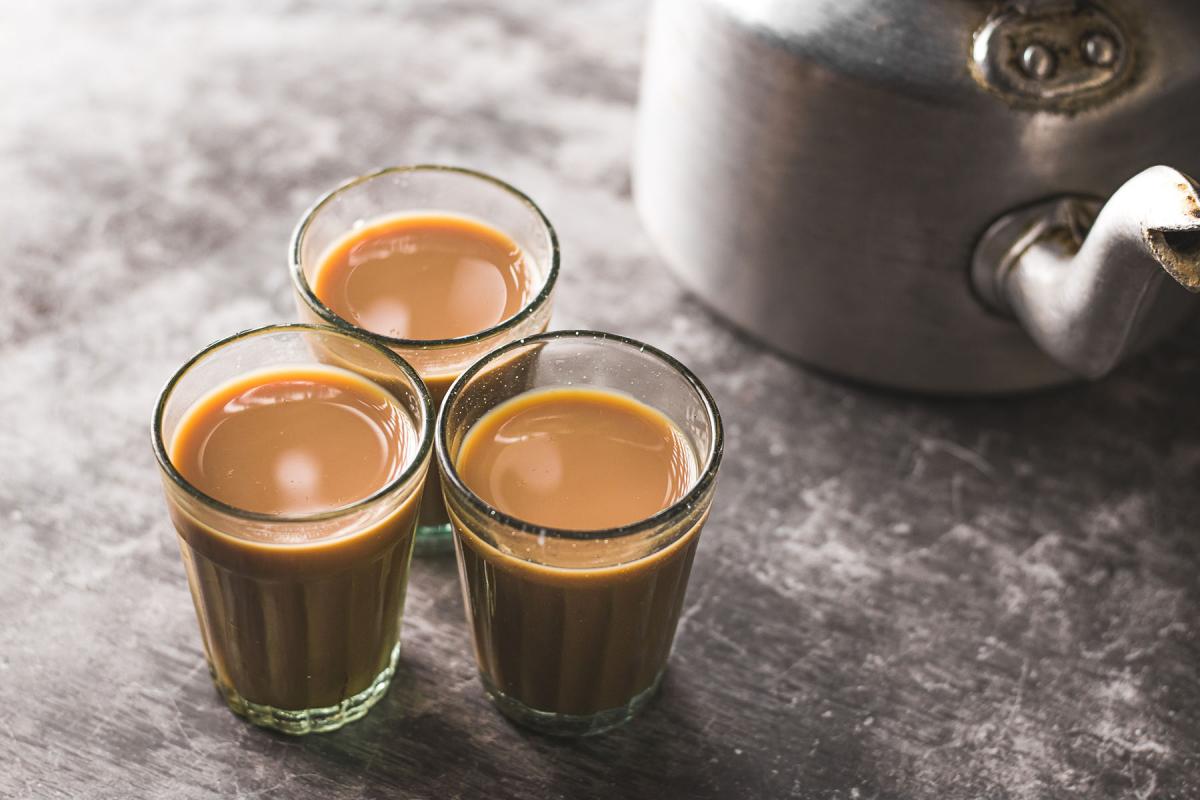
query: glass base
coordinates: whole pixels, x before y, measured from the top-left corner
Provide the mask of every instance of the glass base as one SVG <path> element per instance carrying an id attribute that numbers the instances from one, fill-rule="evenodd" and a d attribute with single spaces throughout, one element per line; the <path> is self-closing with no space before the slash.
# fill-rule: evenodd
<path id="1" fill-rule="evenodd" d="M 453 552 L 453 532 L 450 522 L 439 525 L 417 526 L 414 554 L 420 556 L 445 555 Z"/>
<path id="2" fill-rule="evenodd" d="M 480 676 L 486 692 L 498 709 L 511 720 L 542 734 L 561 737 L 580 737 L 601 734 L 627 723 L 650 701 L 660 686 L 665 670 L 660 671 L 649 687 L 636 695 L 626 705 L 585 715 L 573 715 L 544 711 L 532 708 L 498 690 L 485 675 Z"/>
<path id="3" fill-rule="evenodd" d="M 223 685 L 214 678 L 214 682 L 231 710 L 256 725 L 292 735 L 301 735 L 335 731 L 347 724 L 363 717 L 385 694 L 393 677 L 400 650 L 399 642 L 393 649 L 386 666 L 366 689 L 332 706 L 297 710 L 280 709 L 247 700 L 230 687 Z"/>

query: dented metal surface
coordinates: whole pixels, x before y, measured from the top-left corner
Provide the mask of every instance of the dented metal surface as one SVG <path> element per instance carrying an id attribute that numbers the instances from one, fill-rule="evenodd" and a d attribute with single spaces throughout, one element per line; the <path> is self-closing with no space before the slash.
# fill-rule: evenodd
<path id="1" fill-rule="evenodd" d="M 683 284 L 741 329 L 804 362 L 864 381 L 920 391 L 961 395 L 1011 392 L 1067 382 L 1097 371 L 1047 353 L 1016 321 L 994 314 L 972 291 L 971 262 L 978 240 L 997 220 L 1019 209 L 1065 195 L 1105 198 L 1138 172 L 1158 163 L 1200 174 L 1194 131 L 1200 128 L 1200 4 L 1158 0 L 979 2 L 972 0 L 849 0 L 837 3 L 781 3 L 768 0 L 657 0 L 650 27 L 642 85 L 634 175 L 635 197 L 650 235 Z M 1170 312 L 1144 321 L 1124 350 L 1131 354 L 1164 337 L 1191 295 L 1174 284 L 1157 288 Z M 1107 319 L 1090 313 L 1096 338 L 1127 321 L 1128 308 Z"/>
<path id="2" fill-rule="evenodd" d="M 1000 5 L 973 35 L 970 65 L 971 74 L 983 87 L 1016 107 L 1059 112 L 1075 112 L 1108 101 L 1128 83 L 1134 72 L 1137 54 L 1124 25 L 1108 11 L 1092 3 L 1071 2 L 1009 3 Z"/>

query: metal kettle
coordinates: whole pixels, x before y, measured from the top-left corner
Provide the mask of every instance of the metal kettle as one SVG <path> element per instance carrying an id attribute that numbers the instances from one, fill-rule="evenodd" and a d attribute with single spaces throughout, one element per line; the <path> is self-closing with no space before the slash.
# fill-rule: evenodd
<path id="1" fill-rule="evenodd" d="M 804 362 L 865 381 L 921 391 L 972 394 L 1022 390 L 1100 375 L 1172 331 L 1194 308 L 1192 293 L 1200 290 L 1200 196 L 1187 171 L 1200 175 L 1200 4 L 1163 0 L 1026 0 L 992 3 L 975 0 L 656 0 L 648 32 L 634 161 L 634 196 L 651 237 L 686 285 L 739 327 Z"/>

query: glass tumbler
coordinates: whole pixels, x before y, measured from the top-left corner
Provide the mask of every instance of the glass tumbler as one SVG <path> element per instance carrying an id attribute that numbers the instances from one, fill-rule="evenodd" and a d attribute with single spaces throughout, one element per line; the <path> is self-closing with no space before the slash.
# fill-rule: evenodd
<path id="1" fill-rule="evenodd" d="M 350 180 L 321 197 L 302 217 L 294 232 L 290 247 L 290 269 L 301 319 L 360 332 L 392 349 L 412 364 L 427 386 L 437 409 L 452 381 L 477 358 L 508 342 L 545 330 L 550 318 L 552 296 L 559 269 L 559 252 L 556 234 L 548 219 L 529 197 L 503 181 L 480 172 L 450 166 L 418 165 L 385 168 Z M 327 254 L 347 233 L 368 223 L 403 215 L 422 215 L 432 213 L 445 213 L 478 220 L 508 235 L 521 248 L 531 270 L 529 299 L 514 315 L 489 328 L 465 336 L 435 340 L 397 338 L 368 331 L 339 316 L 314 293 L 315 275 Z M 449 522 L 443 503 L 438 470 L 431 470 L 421 506 L 416 548 L 417 554 L 447 552 L 452 548 Z"/>
<path id="2" fill-rule="evenodd" d="M 168 509 L 177 534 L 212 679 L 232 710 L 256 724 L 291 734 L 334 730 L 366 714 L 387 690 L 398 658 L 400 629 L 420 495 L 432 456 L 433 406 L 415 371 L 394 353 L 359 335 L 319 326 L 292 324 L 250 330 L 209 345 L 179 369 L 161 392 L 154 415 L 152 437 L 164 484 Z M 417 440 L 397 477 L 367 498 L 331 510 L 293 515 L 258 513 L 236 508 L 204 493 L 183 476 L 171 460 L 172 444 L 187 410 L 216 388 L 255 371 L 316 365 L 345 368 L 375 383 L 410 421 Z"/>
<path id="3" fill-rule="evenodd" d="M 564 331 L 533 336 L 498 349 L 465 371 L 449 390 L 437 424 L 436 445 L 446 503 L 453 526 L 460 577 L 483 688 L 501 711 L 516 722 L 551 735 L 576 736 L 602 732 L 628 721 L 653 695 L 661 680 L 673 640 L 700 532 L 710 510 L 723 448 L 720 417 L 715 402 L 696 376 L 672 357 L 648 345 L 612 334 L 584 331 Z M 679 500 L 650 517 L 616 529 L 580 531 L 549 528 L 510 516 L 486 502 L 466 486 L 455 466 L 465 437 L 481 416 L 506 401 L 530 391 L 563 386 L 600 388 L 623 393 L 660 411 L 678 428 L 695 458 L 697 478 Z"/>

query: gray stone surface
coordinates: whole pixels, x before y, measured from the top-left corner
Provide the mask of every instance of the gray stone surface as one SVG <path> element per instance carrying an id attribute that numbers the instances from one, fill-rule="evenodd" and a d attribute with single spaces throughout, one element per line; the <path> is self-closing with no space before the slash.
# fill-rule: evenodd
<path id="1" fill-rule="evenodd" d="M 736 336 L 683 294 L 661 267 L 631 208 L 627 172 L 643 13 L 638 2 L 356 3 L 29 2 L 0 5 L 0 732 L 0 797 L 408 797 L 1191 798 L 1200 795 L 1200 584 L 1198 580 L 1200 325 L 1102 383 L 1003 401 L 933 401 L 868 390 L 801 369 Z M 555 326 L 591 326 L 641 337 L 678 355 L 709 383 L 728 420 L 728 453 L 715 511 L 703 538 L 668 679 L 660 697 L 636 723 L 607 737 L 573 744 L 546 740 L 510 727 L 486 704 L 475 677 L 452 561 L 420 561 L 412 580 L 401 673 L 386 700 L 365 720 L 337 734 L 290 740 L 251 728 L 224 710 L 209 683 L 147 436 L 155 392 L 186 356 L 217 336 L 292 315 L 283 248 L 298 214 L 319 191 L 372 165 L 438 160 L 480 167 L 508 178 L 538 198 L 561 231 L 564 259 Z"/>

